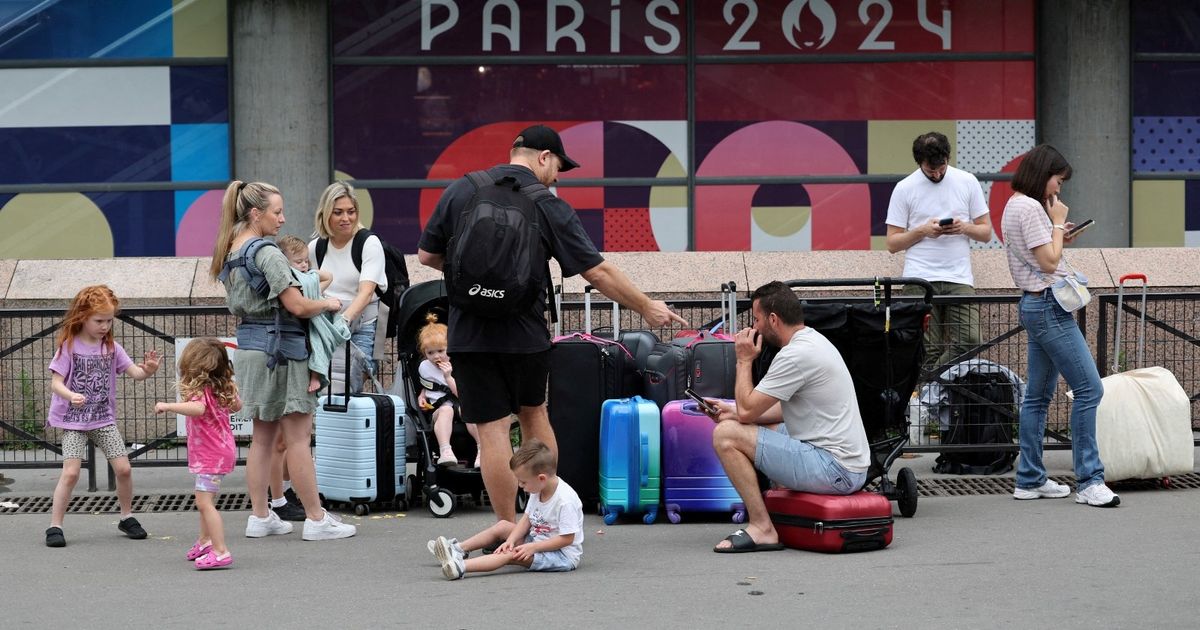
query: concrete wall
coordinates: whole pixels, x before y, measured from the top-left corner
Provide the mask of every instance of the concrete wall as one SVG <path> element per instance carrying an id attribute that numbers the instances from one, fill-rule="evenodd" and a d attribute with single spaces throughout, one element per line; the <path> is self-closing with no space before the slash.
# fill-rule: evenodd
<path id="1" fill-rule="evenodd" d="M 1130 245 L 1130 123 L 1130 0 L 1062 0 L 1039 3 L 1038 84 L 1037 123 L 1040 141 L 1054 145 L 1072 165 L 1074 174 L 1063 190 L 1063 199 L 1071 207 L 1070 218 L 1077 222 L 1093 217 L 1097 222 L 1087 236 L 1089 245 L 1104 247 L 1126 247 Z"/>
<path id="2" fill-rule="evenodd" d="M 234 106 L 233 111 L 234 178 L 250 181 L 264 181 L 279 187 L 284 197 L 286 222 L 282 233 L 310 237 L 319 193 L 330 183 L 329 131 L 328 3 L 311 0 L 233 0 L 231 8 Z"/>
<path id="3" fill-rule="evenodd" d="M 0 260 L 0 308 L 63 308 L 81 287 L 92 284 L 108 284 L 126 306 L 224 305 L 224 288 L 207 277 L 209 258 L 126 258 L 102 261 L 76 260 Z M 904 255 L 877 251 L 830 251 L 793 253 L 751 252 L 626 253 L 605 255 L 628 274 L 639 288 L 660 298 L 718 294 L 720 283 L 736 281 L 740 296 L 771 280 L 889 276 L 901 276 Z M 1200 269 L 1200 248 L 1070 249 L 1072 266 L 1088 275 L 1093 290 L 1111 291 L 1120 275 L 1138 272 L 1147 273 L 1152 288 L 1181 290 L 1200 286 L 1194 270 Z M 978 291 L 988 293 L 1015 293 L 1003 250 L 974 250 L 971 257 Z M 414 256 L 408 256 L 408 266 L 413 283 L 440 278 L 441 274 L 419 264 Z M 580 276 L 568 278 L 563 288 L 568 295 L 580 294 L 585 283 Z M 557 283 L 561 277 L 555 266 L 551 267 Z"/>

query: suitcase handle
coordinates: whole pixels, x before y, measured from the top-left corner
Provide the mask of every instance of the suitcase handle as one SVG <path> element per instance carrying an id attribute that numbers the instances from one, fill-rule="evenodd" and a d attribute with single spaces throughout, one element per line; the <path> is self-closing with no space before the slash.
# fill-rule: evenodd
<path id="1" fill-rule="evenodd" d="M 640 448 L 639 469 L 640 483 L 641 487 L 646 487 L 649 483 L 649 451 L 648 436 L 643 433 L 640 437 Z"/>
<path id="2" fill-rule="evenodd" d="M 1146 305 L 1148 289 L 1148 280 L 1146 275 L 1141 273 L 1132 273 L 1119 276 L 1116 310 L 1116 315 L 1114 323 L 1114 337 L 1113 360 L 1111 368 L 1114 374 L 1120 372 L 1120 362 L 1122 339 L 1122 329 L 1124 294 L 1125 282 L 1132 280 L 1141 280 L 1141 290 L 1140 321 L 1138 329 L 1137 361 L 1133 368 L 1143 367 L 1145 336 Z"/>
<path id="3" fill-rule="evenodd" d="M 840 535 L 845 540 L 849 543 L 868 541 L 878 541 L 882 542 L 885 538 L 888 528 L 886 526 L 873 529 L 863 530 L 843 530 Z"/>

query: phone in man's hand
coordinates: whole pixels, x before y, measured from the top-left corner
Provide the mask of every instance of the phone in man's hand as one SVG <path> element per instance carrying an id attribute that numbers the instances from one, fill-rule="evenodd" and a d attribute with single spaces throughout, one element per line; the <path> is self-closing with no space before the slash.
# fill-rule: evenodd
<path id="1" fill-rule="evenodd" d="M 944 218 L 938 221 L 938 225 L 941 227 L 946 227 L 951 226 L 954 222 L 954 218 Z"/>
<path id="2" fill-rule="evenodd" d="M 696 402 L 700 410 L 711 417 L 715 417 L 720 414 L 720 409 L 703 398 L 690 388 L 686 388 L 683 393 Z"/>

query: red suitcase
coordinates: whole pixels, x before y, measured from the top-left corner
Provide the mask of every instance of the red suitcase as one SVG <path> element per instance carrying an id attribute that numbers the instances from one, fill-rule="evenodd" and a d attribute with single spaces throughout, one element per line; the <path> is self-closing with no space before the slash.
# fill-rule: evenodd
<path id="1" fill-rule="evenodd" d="M 881 494 L 861 491 L 850 495 L 823 495 L 773 488 L 765 493 L 765 502 L 770 518 L 779 534 L 780 542 L 791 548 L 829 553 L 866 551 L 884 548 L 891 543 L 893 535 L 893 522 L 891 502 Z"/>

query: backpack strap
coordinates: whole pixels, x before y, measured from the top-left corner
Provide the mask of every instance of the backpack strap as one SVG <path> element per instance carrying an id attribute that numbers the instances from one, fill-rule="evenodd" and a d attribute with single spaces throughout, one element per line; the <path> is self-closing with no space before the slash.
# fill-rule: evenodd
<path id="1" fill-rule="evenodd" d="M 541 233 L 540 224 L 541 202 L 556 198 L 546 186 L 539 182 L 535 182 L 521 187 L 520 191 L 533 201 L 538 214 L 534 219 L 537 230 Z M 550 319 L 552 324 L 558 323 L 558 314 L 552 300 L 553 288 L 551 272 L 548 260 L 547 259 L 544 272 L 546 280 L 547 300 L 547 309 L 550 313 Z"/>
<path id="2" fill-rule="evenodd" d="M 468 173 L 467 176 L 469 180 L 474 186 L 476 190 L 495 183 L 494 178 L 485 169 Z"/>
<path id="3" fill-rule="evenodd" d="M 380 237 L 369 229 L 363 228 L 354 233 L 354 241 L 350 243 L 350 262 L 354 262 L 354 269 L 358 269 L 360 275 L 362 271 L 362 247 L 366 247 L 367 241 L 372 236 Z M 376 283 L 376 298 L 383 298 L 384 294 L 383 290 Z M 384 256 L 384 272 L 388 267 L 388 262 L 385 261 L 388 256 L 385 247 Z M 379 239 L 379 245 L 383 247 L 383 239 Z"/>
<path id="4" fill-rule="evenodd" d="M 329 239 L 327 238 L 318 238 L 316 244 L 315 250 L 316 262 L 317 262 L 316 267 L 319 269 L 323 263 L 323 261 L 327 252 Z"/>
<path id="5" fill-rule="evenodd" d="M 248 285 L 256 294 L 265 296 L 269 290 L 269 285 L 263 272 L 257 265 L 255 258 L 260 249 L 266 246 L 277 246 L 274 242 L 261 237 L 255 237 L 244 243 L 237 256 L 225 262 L 218 276 L 219 281 L 224 282 L 233 270 L 240 269 L 245 278 Z"/>

